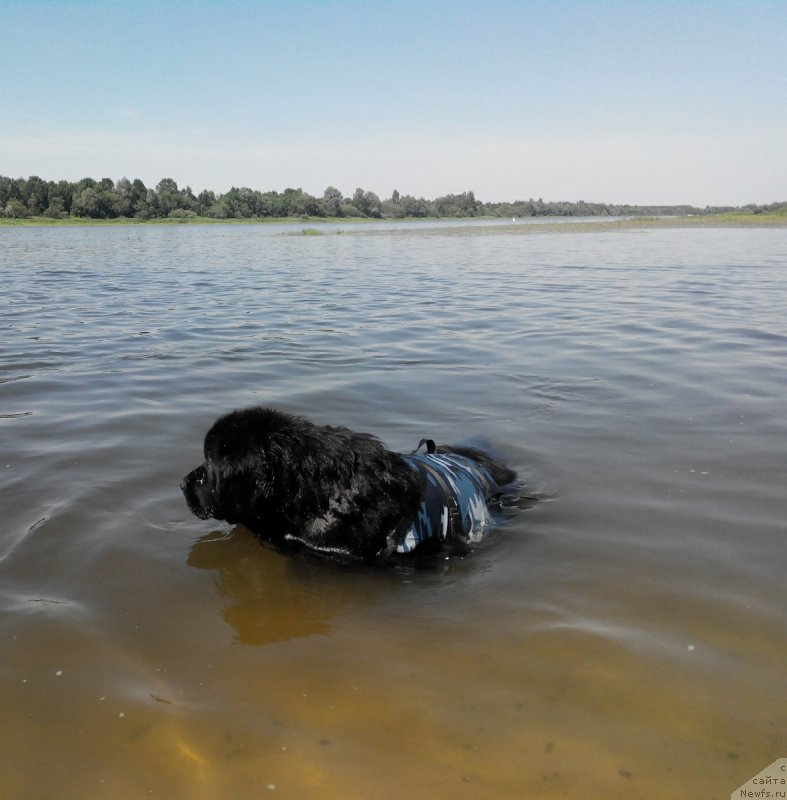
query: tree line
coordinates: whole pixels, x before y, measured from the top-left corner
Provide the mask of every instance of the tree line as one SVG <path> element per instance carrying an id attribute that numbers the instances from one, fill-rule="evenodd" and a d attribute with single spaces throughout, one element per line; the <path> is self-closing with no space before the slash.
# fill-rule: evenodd
<path id="1" fill-rule="evenodd" d="M 85 178 L 77 182 L 44 180 L 37 176 L 15 179 L 0 175 L 0 215 L 12 218 L 42 216 L 58 219 L 81 217 L 96 219 L 130 218 L 144 220 L 151 219 L 201 217 L 220 219 L 280 218 L 293 217 L 403 218 L 492 216 L 503 217 L 698 214 L 735 210 L 731 207 L 641 206 L 578 202 L 545 202 L 541 199 L 498 203 L 477 201 L 473 191 L 445 195 L 431 200 L 401 194 L 395 189 L 390 198 L 382 200 L 374 192 L 358 188 L 349 197 L 333 186 L 327 187 L 321 197 L 315 197 L 298 188 L 263 192 L 245 187 L 234 187 L 222 194 L 205 189 L 195 194 L 190 187 L 180 188 L 173 178 L 164 178 L 153 188 L 146 186 L 142 180 L 123 177 L 118 180 Z"/>

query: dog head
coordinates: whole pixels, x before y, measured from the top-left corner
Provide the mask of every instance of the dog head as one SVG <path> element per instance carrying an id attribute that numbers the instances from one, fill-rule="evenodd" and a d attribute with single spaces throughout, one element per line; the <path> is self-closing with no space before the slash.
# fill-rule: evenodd
<path id="1" fill-rule="evenodd" d="M 201 519 L 213 518 L 233 523 L 250 523 L 271 518 L 282 511 L 288 500 L 298 488 L 294 473 L 303 434 L 303 420 L 270 409 L 254 408 L 230 413 L 220 418 L 207 433 L 204 444 L 204 462 L 184 477 L 181 487 L 190 510 Z"/>

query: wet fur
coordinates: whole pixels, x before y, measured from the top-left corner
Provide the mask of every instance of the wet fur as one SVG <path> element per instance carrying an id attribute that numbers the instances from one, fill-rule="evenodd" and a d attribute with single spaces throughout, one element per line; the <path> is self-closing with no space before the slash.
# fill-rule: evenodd
<path id="1" fill-rule="evenodd" d="M 399 454 L 388 450 L 373 436 L 340 427 L 317 425 L 303 418 L 267 408 L 258 407 L 231 412 L 217 420 L 204 439 L 204 463 L 188 474 L 180 484 L 190 510 L 201 519 L 213 518 L 243 525 L 267 540 L 286 545 L 302 545 L 312 550 L 370 561 L 386 560 L 400 543 L 417 512 L 423 491 L 420 477 Z M 513 482 L 517 474 L 478 449 L 439 445 L 436 452 L 461 454 L 485 466 L 499 486 Z"/>

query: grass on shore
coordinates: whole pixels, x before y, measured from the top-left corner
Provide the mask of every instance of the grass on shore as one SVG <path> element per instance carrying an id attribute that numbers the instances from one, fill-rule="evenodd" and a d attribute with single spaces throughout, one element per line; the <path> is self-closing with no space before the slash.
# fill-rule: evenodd
<path id="1" fill-rule="evenodd" d="M 369 222 L 367 218 L 335 218 L 291 217 L 239 218 L 219 219 L 210 217 L 166 218 L 143 219 L 131 218 L 95 219 L 84 217 L 69 217 L 58 219 L 41 216 L 34 216 L 20 219 L 0 217 L 0 226 L 31 226 L 54 227 L 93 226 L 185 225 L 242 224 L 240 225 L 276 224 L 301 225 L 305 222 L 313 223 L 336 223 Z"/>
<path id="2" fill-rule="evenodd" d="M 744 211 L 727 212 L 718 214 L 698 215 L 693 215 L 677 217 L 649 217 L 633 218 L 631 222 L 654 225 L 686 225 L 690 226 L 717 225 L 751 225 L 756 226 L 783 225 L 787 224 L 787 208 L 783 208 L 777 211 L 756 213 Z"/>
<path id="3" fill-rule="evenodd" d="M 758 213 L 740 211 L 716 214 L 674 217 L 652 217 L 618 218 L 601 216 L 592 220 L 572 221 L 562 218 L 555 226 L 568 231 L 577 229 L 590 230 L 597 229 L 602 230 L 622 228 L 746 226 L 758 227 L 787 226 L 787 207 L 777 211 Z M 244 225 L 273 224 L 301 225 L 305 222 L 315 225 L 330 223 L 346 225 L 361 222 L 370 223 L 378 220 L 366 218 L 340 218 L 306 217 L 221 219 L 207 217 L 167 218 L 144 220 L 133 218 L 95 219 L 80 217 L 68 217 L 63 220 L 40 216 L 32 216 L 22 219 L 0 217 L 0 226 L 38 226 L 42 227 L 103 226 L 240 224 Z M 536 224 L 528 224 L 528 218 L 523 218 L 517 223 L 504 222 L 501 218 L 499 226 L 493 224 L 482 229 L 488 232 L 528 228 L 555 229 L 543 218 Z M 324 233 L 317 227 L 308 227 L 301 230 L 302 235 L 320 235 Z M 472 227 L 472 219 L 467 219 L 468 225 L 455 227 L 454 231 L 466 231 Z M 416 223 L 427 221 L 421 218 L 411 218 L 394 221 Z"/>

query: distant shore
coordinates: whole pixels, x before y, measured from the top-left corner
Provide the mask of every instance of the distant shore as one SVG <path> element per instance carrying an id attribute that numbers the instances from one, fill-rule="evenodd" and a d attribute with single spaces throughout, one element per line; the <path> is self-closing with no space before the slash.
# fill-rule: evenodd
<path id="1" fill-rule="evenodd" d="M 746 214 L 732 213 L 717 215 L 669 217 L 644 217 L 617 219 L 604 218 L 551 224 L 535 223 L 505 223 L 498 226 L 488 226 L 478 232 L 510 232 L 537 233 L 545 227 L 547 232 L 583 232 L 667 228 L 708 228 L 739 227 L 760 228 L 787 227 L 787 214 Z"/>
<path id="2" fill-rule="evenodd" d="M 328 231 L 319 231 L 324 224 L 345 225 L 349 228 L 341 233 L 408 233 L 418 229 L 419 223 L 451 221 L 452 225 L 423 228 L 423 233 L 482 234 L 507 233 L 567 233 L 637 229 L 670 228 L 749 227 L 758 228 L 787 227 L 787 213 L 781 212 L 747 213 L 743 211 L 730 213 L 664 217 L 646 217 L 620 218 L 601 216 L 596 219 L 571 221 L 565 217 L 522 218 L 516 222 L 505 222 L 501 219 L 499 224 L 473 225 L 471 221 L 482 219 L 489 223 L 498 218 L 488 217 L 467 218 L 467 225 L 456 225 L 457 218 L 418 218 L 373 220 L 368 218 L 324 217 L 247 218 L 239 219 L 217 219 L 208 217 L 168 218 L 145 220 L 130 218 L 98 219 L 75 217 L 60 219 L 38 216 L 21 219 L 0 218 L 0 228 L 17 227 L 48 227 L 198 225 L 259 225 L 282 224 L 302 227 L 301 231 L 293 230 L 291 234 L 316 235 L 331 235 Z M 352 232 L 353 225 L 386 222 L 405 223 L 405 228 L 376 230 L 367 228 Z"/>
<path id="3" fill-rule="evenodd" d="M 605 217 L 589 220 L 566 221 L 565 217 L 555 218 L 552 223 L 541 217 L 539 222 L 521 221 L 482 225 L 454 225 L 422 227 L 419 231 L 416 225 L 394 229 L 377 230 L 366 228 L 356 231 L 349 230 L 336 232 L 358 235 L 405 235 L 416 233 L 423 235 L 488 235 L 505 233 L 525 235 L 529 234 L 586 233 L 622 230 L 641 230 L 667 228 L 676 229 L 717 228 L 743 227 L 748 228 L 772 228 L 787 227 L 787 214 L 727 214 L 702 216 L 625 218 L 619 219 Z M 332 232 L 323 232 L 316 228 L 305 228 L 300 231 L 293 231 L 291 235 L 331 235 Z"/>

